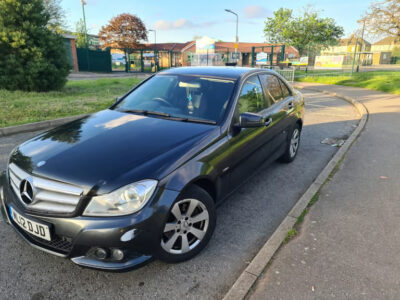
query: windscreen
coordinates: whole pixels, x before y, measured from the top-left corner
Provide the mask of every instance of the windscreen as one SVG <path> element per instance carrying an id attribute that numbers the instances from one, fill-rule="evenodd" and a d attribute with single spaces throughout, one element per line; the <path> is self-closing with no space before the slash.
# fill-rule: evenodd
<path id="1" fill-rule="evenodd" d="M 234 80 L 229 80 L 195 76 L 171 75 L 163 75 L 159 74 L 151 78 L 136 89 L 131 93 L 115 107 L 116 110 L 123 111 L 135 110 L 140 111 L 148 111 L 167 114 L 172 117 L 186 118 L 217 122 L 223 117 L 234 88 Z"/>

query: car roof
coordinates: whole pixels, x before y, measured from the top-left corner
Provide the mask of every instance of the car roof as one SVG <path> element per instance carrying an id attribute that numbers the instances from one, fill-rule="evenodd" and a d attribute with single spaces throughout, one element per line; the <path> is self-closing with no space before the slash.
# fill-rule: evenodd
<path id="1" fill-rule="evenodd" d="M 234 79 L 238 79 L 243 76 L 243 75 L 261 70 L 260 68 L 238 67 L 233 67 L 211 66 L 206 66 L 202 67 L 186 67 L 172 68 L 159 72 L 159 74 L 168 74 L 181 75 L 204 76 L 217 77 Z"/>

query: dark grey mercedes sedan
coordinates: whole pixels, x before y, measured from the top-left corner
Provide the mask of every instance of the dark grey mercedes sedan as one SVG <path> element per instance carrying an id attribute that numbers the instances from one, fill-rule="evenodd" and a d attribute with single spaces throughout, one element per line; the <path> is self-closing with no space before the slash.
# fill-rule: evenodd
<path id="1" fill-rule="evenodd" d="M 227 67 L 191 67 L 170 69 L 156 74 L 147 79 L 117 100 L 110 108 L 47 131 L 15 148 L 10 155 L 7 170 L 0 175 L 0 194 L 2 215 L 21 237 L 34 247 L 71 260 L 78 265 L 107 270 L 125 270 L 140 266 L 154 258 L 169 262 L 179 262 L 192 258 L 206 246 L 212 235 L 216 224 L 215 207 L 246 180 L 261 165 L 278 159 L 283 162 L 294 161 L 299 148 L 304 112 L 304 101 L 302 95 L 294 89 L 276 72 L 262 69 Z"/>

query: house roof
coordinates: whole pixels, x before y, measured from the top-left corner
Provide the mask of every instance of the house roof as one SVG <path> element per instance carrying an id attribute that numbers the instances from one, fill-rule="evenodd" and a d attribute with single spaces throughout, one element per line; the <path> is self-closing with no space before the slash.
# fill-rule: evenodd
<path id="1" fill-rule="evenodd" d="M 62 36 L 62 37 L 66 39 L 75 39 L 76 41 L 77 37 L 78 36 L 71 34 L 65 33 L 60 35 Z"/>
<path id="2" fill-rule="evenodd" d="M 340 46 L 344 46 L 355 45 L 355 42 L 356 40 L 354 36 L 349 37 L 351 38 L 347 38 L 341 39 L 338 41 Z M 363 40 L 362 39 L 363 43 L 364 44 L 368 46 L 372 44 L 370 43 L 364 39 Z M 356 39 L 358 40 L 359 43 L 360 41 L 360 39 Z"/>
<path id="3" fill-rule="evenodd" d="M 147 48 L 153 50 L 157 50 L 161 51 L 162 50 L 167 51 L 171 51 L 178 52 L 182 50 L 189 42 L 185 43 L 166 43 L 148 44 L 144 44 L 145 48 Z"/>
<path id="4" fill-rule="evenodd" d="M 374 45 L 390 45 L 394 44 L 396 45 L 400 45 L 400 38 L 398 37 L 386 37 L 373 44 Z"/>

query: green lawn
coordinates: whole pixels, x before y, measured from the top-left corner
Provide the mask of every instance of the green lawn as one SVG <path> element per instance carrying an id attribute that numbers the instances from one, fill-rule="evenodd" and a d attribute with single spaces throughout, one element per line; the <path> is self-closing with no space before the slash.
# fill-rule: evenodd
<path id="1" fill-rule="evenodd" d="M 351 76 L 350 74 L 346 74 L 338 75 L 333 73 L 332 76 L 324 76 L 318 75 L 303 77 L 299 77 L 295 80 L 305 82 L 311 82 L 340 85 L 366 88 L 368 89 L 391 93 L 396 94 L 400 94 L 400 71 L 372 71 L 370 72 L 364 72 L 356 73 Z"/>
<path id="2" fill-rule="evenodd" d="M 0 90 L 0 127 L 4 127 L 46 120 L 75 115 L 95 112 L 106 108 L 114 102 L 116 97 L 120 96 L 126 92 L 141 81 L 141 79 L 133 78 L 115 78 L 113 79 L 85 80 L 75 81 L 69 81 L 61 91 L 45 92 L 44 93 Z"/>

